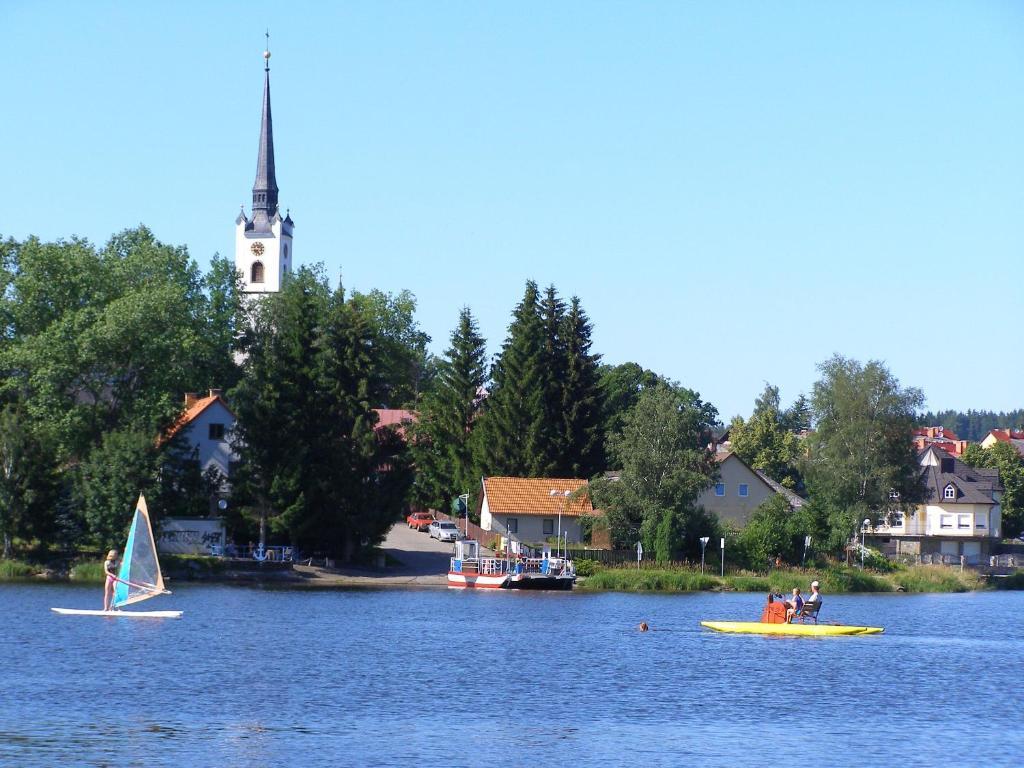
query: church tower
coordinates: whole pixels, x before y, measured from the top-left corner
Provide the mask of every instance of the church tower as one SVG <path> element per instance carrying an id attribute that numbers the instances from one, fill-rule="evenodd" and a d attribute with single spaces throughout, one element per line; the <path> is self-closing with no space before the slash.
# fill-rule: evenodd
<path id="1" fill-rule="evenodd" d="M 293 259 L 292 246 L 293 221 L 289 215 L 282 219 L 278 203 L 278 187 L 276 183 L 269 76 L 270 55 L 268 34 L 268 45 L 263 55 L 265 62 L 265 75 L 256 178 L 252 192 L 252 216 L 247 218 L 243 207 L 236 220 L 235 268 L 243 275 L 243 290 L 245 295 L 252 296 L 279 292 L 285 274 L 290 272 Z"/>

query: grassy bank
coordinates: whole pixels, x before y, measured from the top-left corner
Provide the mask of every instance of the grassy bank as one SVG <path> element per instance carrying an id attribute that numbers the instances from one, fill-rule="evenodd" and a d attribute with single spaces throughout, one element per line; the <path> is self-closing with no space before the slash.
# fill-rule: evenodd
<path id="1" fill-rule="evenodd" d="M 0 581 L 15 581 L 28 580 L 37 576 L 40 572 L 40 568 L 22 561 L 10 559 L 0 559 Z"/>
<path id="2" fill-rule="evenodd" d="M 617 568 L 599 569 L 581 581 L 580 588 L 595 591 L 659 592 L 724 591 L 789 593 L 795 585 L 807 593 L 810 580 L 818 579 L 825 594 L 864 592 L 964 592 L 989 588 L 985 582 L 973 572 L 935 566 L 903 567 L 884 573 L 839 566 L 823 569 L 779 569 L 767 574 L 744 572 L 731 573 L 723 577 L 700 573 L 699 569 L 643 569 Z"/>

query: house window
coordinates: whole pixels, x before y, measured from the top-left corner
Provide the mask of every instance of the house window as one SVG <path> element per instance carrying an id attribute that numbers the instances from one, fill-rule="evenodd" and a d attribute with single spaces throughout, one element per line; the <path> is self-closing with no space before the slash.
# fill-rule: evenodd
<path id="1" fill-rule="evenodd" d="M 958 516 L 958 529 L 971 529 L 971 515 L 962 514 Z"/>
<path id="2" fill-rule="evenodd" d="M 945 514 L 940 516 L 940 527 L 944 529 L 949 529 L 953 528 L 953 515 L 947 515 Z"/>
<path id="3" fill-rule="evenodd" d="M 986 528 L 986 516 L 983 514 L 979 514 L 975 522 L 975 527 L 981 529 Z"/>
<path id="4" fill-rule="evenodd" d="M 956 487 L 951 483 L 945 487 L 944 492 L 944 499 L 949 500 L 956 500 Z"/>
<path id="5" fill-rule="evenodd" d="M 748 484 L 739 484 L 738 489 L 738 493 L 739 497 L 745 498 L 749 496 L 749 488 Z"/>
<path id="6" fill-rule="evenodd" d="M 251 272 L 251 283 L 264 283 L 264 265 L 258 261 L 252 265 Z"/>
<path id="7" fill-rule="evenodd" d="M 725 497 L 725 483 L 719 483 L 715 485 L 715 495 L 718 497 Z"/>
<path id="8" fill-rule="evenodd" d="M 555 532 L 555 521 L 549 517 L 545 517 L 544 520 L 544 535 L 549 536 Z"/>
<path id="9" fill-rule="evenodd" d="M 899 490 L 893 489 L 889 491 L 888 498 L 893 501 L 898 501 L 900 498 L 900 494 Z"/>
<path id="10" fill-rule="evenodd" d="M 224 437 L 224 424 L 220 423 L 209 423 L 209 440 L 216 441 L 221 441 Z"/>
<path id="11" fill-rule="evenodd" d="M 903 527 L 904 523 L 904 515 L 902 511 L 896 511 L 891 513 L 890 518 L 890 527 Z"/>
<path id="12" fill-rule="evenodd" d="M 506 528 L 508 533 L 513 534 L 518 534 L 518 519 L 516 518 L 510 517 L 506 519 Z"/>

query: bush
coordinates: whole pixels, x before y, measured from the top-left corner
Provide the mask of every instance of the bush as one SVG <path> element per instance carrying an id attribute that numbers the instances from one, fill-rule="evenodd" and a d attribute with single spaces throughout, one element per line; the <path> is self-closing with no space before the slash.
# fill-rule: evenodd
<path id="1" fill-rule="evenodd" d="M 71 568 L 69 574 L 69 579 L 72 581 L 94 583 L 101 583 L 105 580 L 105 575 L 102 563 L 92 559 L 75 563 Z"/>
<path id="2" fill-rule="evenodd" d="M 992 584 L 996 589 L 1005 590 L 1024 590 L 1024 571 L 1018 571 L 1004 578 L 996 578 L 992 580 Z"/>
<path id="3" fill-rule="evenodd" d="M 972 570 L 961 573 L 958 569 L 940 566 L 913 566 L 901 570 L 892 577 L 893 581 L 908 592 L 963 592 L 976 590 L 982 588 L 982 580 Z"/>
<path id="4" fill-rule="evenodd" d="M 719 579 L 690 570 L 660 570 L 650 569 L 636 570 L 628 569 L 604 569 L 598 571 L 586 581 L 583 588 L 592 589 L 623 591 L 650 591 L 683 592 L 709 590 L 719 586 Z"/>
<path id="5" fill-rule="evenodd" d="M 576 559 L 573 561 L 577 576 L 588 577 L 592 576 L 604 568 L 602 564 L 595 560 L 583 559 Z"/>
<path id="6" fill-rule="evenodd" d="M 0 562 L 0 581 L 13 581 L 27 579 L 31 578 L 37 573 L 37 569 L 30 565 L 21 561 L 9 559 L 2 559 Z"/>

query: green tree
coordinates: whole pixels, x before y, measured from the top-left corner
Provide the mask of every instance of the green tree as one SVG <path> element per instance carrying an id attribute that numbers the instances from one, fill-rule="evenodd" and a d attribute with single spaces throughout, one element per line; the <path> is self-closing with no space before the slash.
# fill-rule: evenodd
<path id="1" fill-rule="evenodd" d="M 429 385 L 435 367 L 426 348 L 432 339 L 420 328 L 415 318 L 417 300 L 410 291 L 404 290 L 396 295 L 375 289 L 366 294 L 354 292 L 350 300 L 371 322 L 379 347 L 374 381 L 371 385 L 370 398 L 376 407 L 413 407 L 422 393 Z"/>
<path id="2" fill-rule="evenodd" d="M 543 416 L 540 422 L 540 442 L 537 448 L 538 452 L 536 474 L 544 476 L 561 476 L 567 474 L 565 458 L 569 447 L 563 424 L 564 410 L 563 398 L 567 364 L 567 344 L 564 335 L 565 305 L 558 295 L 554 285 L 550 285 L 545 291 L 539 307 L 543 331 L 543 344 L 541 356 L 540 369 L 543 380 Z"/>
<path id="3" fill-rule="evenodd" d="M 563 320 L 560 332 L 563 339 L 565 361 L 561 381 L 560 419 L 562 427 L 562 454 L 559 461 L 561 473 L 573 477 L 589 478 L 603 469 L 602 457 L 601 402 L 598 384 L 598 369 L 600 356 L 592 353 L 592 326 L 577 297 L 573 297 L 568 311 Z"/>
<path id="4" fill-rule="evenodd" d="M 767 383 L 765 390 L 755 403 L 755 409 L 749 421 L 744 421 L 742 417 L 736 417 L 731 424 L 729 436 L 733 449 L 737 455 L 752 467 L 763 471 L 774 480 L 790 488 L 797 488 L 801 480 L 797 469 L 800 447 L 800 439 L 784 425 L 783 415 L 779 410 L 778 389 Z"/>
<path id="5" fill-rule="evenodd" d="M 10 558 L 14 537 L 28 538 L 34 535 L 43 536 L 52 528 L 54 520 L 53 510 L 58 490 L 54 460 L 42 435 L 34 434 L 20 406 L 12 404 L 4 407 L 0 414 L 0 537 L 2 541 L 2 558 Z"/>
<path id="6" fill-rule="evenodd" d="M 79 466 L 75 478 L 75 493 L 94 544 L 100 547 L 118 545 L 123 541 L 134 510 L 134 505 L 140 493 L 151 497 L 155 495 L 157 453 L 152 435 L 147 432 L 123 430 L 107 433 Z"/>
<path id="7" fill-rule="evenodd" d="M 438 372 L 432 390 L 424 399 L 418 423 L 412 430 L 412 458 L 417 470 L 412 498 L 421 506 L 448 510 L 454 497 L 474 490 L 479 480 L 474 464 L 471 437 L 480 405 L 481 393 L 486 377 L 486 344 L 468 307 L 460 311 L 458 323 L 451 336 L 451 343 L 438 365 Z"/>
<path id="8" fill-rule="evenodd" d="M 697 393 L 681 388 L 659 385 L 643 392 L 636 405 L 625 417 L 622 431 L 611 436 L 609 448 L 614 459 L 622 468 L 619 480 L 595 480 L 591 485 L 596 504 L 606 512 L 613 540 L 617 546 L 631 546 L 639 539 L 646 549 L 665 559 L 675 552 L 699 552 L 698 537 L 715 533 L 714 523 L 695 503 L 699 495 L 716 477 L 717 465 L 708 444 L 717 413 L 713 406 L 702 401 Z"/>
<path id="9" fill-rule="evenodd" d="M 783 495 L 775 494 L 760 505 L 754 512 L 745 526 L 739 533 L 739 545 L 745 556 L 749 565 L 753 567 L 762 567 L 780 555 L 786 563 L 800 562 L 803 537 L 807 534 L 807 529 L 800 517 L 796 515 Z"/>
<path id="10" fill-rule="evenodd" d="M 921 498 L 920 473 L 911 439 L 914 416 L 924 399 L 921 391 L 914 388 L 903 388 L 881 362 L 869 361 L 866 365 L 837 355 L 819 366 L 822 377 L 814 386 L 812 404 L 816 429 L 807 439 L 809 452 L 805 472 L 811 496 L 826 516 L 830 546 L 839 547 L 858 528 L 861 519 L 875 517 L 892 505 L 890 493 L 899 492 L 902 504 L 909 506 Z"/>
<path id="11" fill-rule="evenodd" d="M 479 426 L 474 431 L 474 451 L 483 474 L 534 477 L 543 475 L 550 462 L 545 437 L 547 433 L 545 404 L 547 378 L 544 369 L 545 336 L 539 308 L 539 293 L 536 283 L 528 281 L 523 299 L 515 309 L 507 338 L 491 372 L 491 391 L 484 404 Z"/>
<path id="12" fill-rule="evenodd" d="M 642 392 L 668 382 L 650 370 L 646 370 L 636 363 L 628 362 L 617 366 L 601 365 L 598 370 L 598 386 L 601 416 L 601 431 L 605 441 L 612 435 L 622 430 L 626 415 L 636 404 Z M 602 456 L 602 468 L 609 469 L 608 458 L 606 454 Z"/>
<path id="13" fill-rule="evenodd" d="M 1001 500 L 1002 535 L 1006 537 L 1017 537 L 1024 531 L 1024 459 L 1013 444 L 1006 442 L 998 442 L 985 449 L 977 444 L 969 444 L 962 457 L 963 461 L 973 467 L 997 468 L 1004 491 Z"/>

